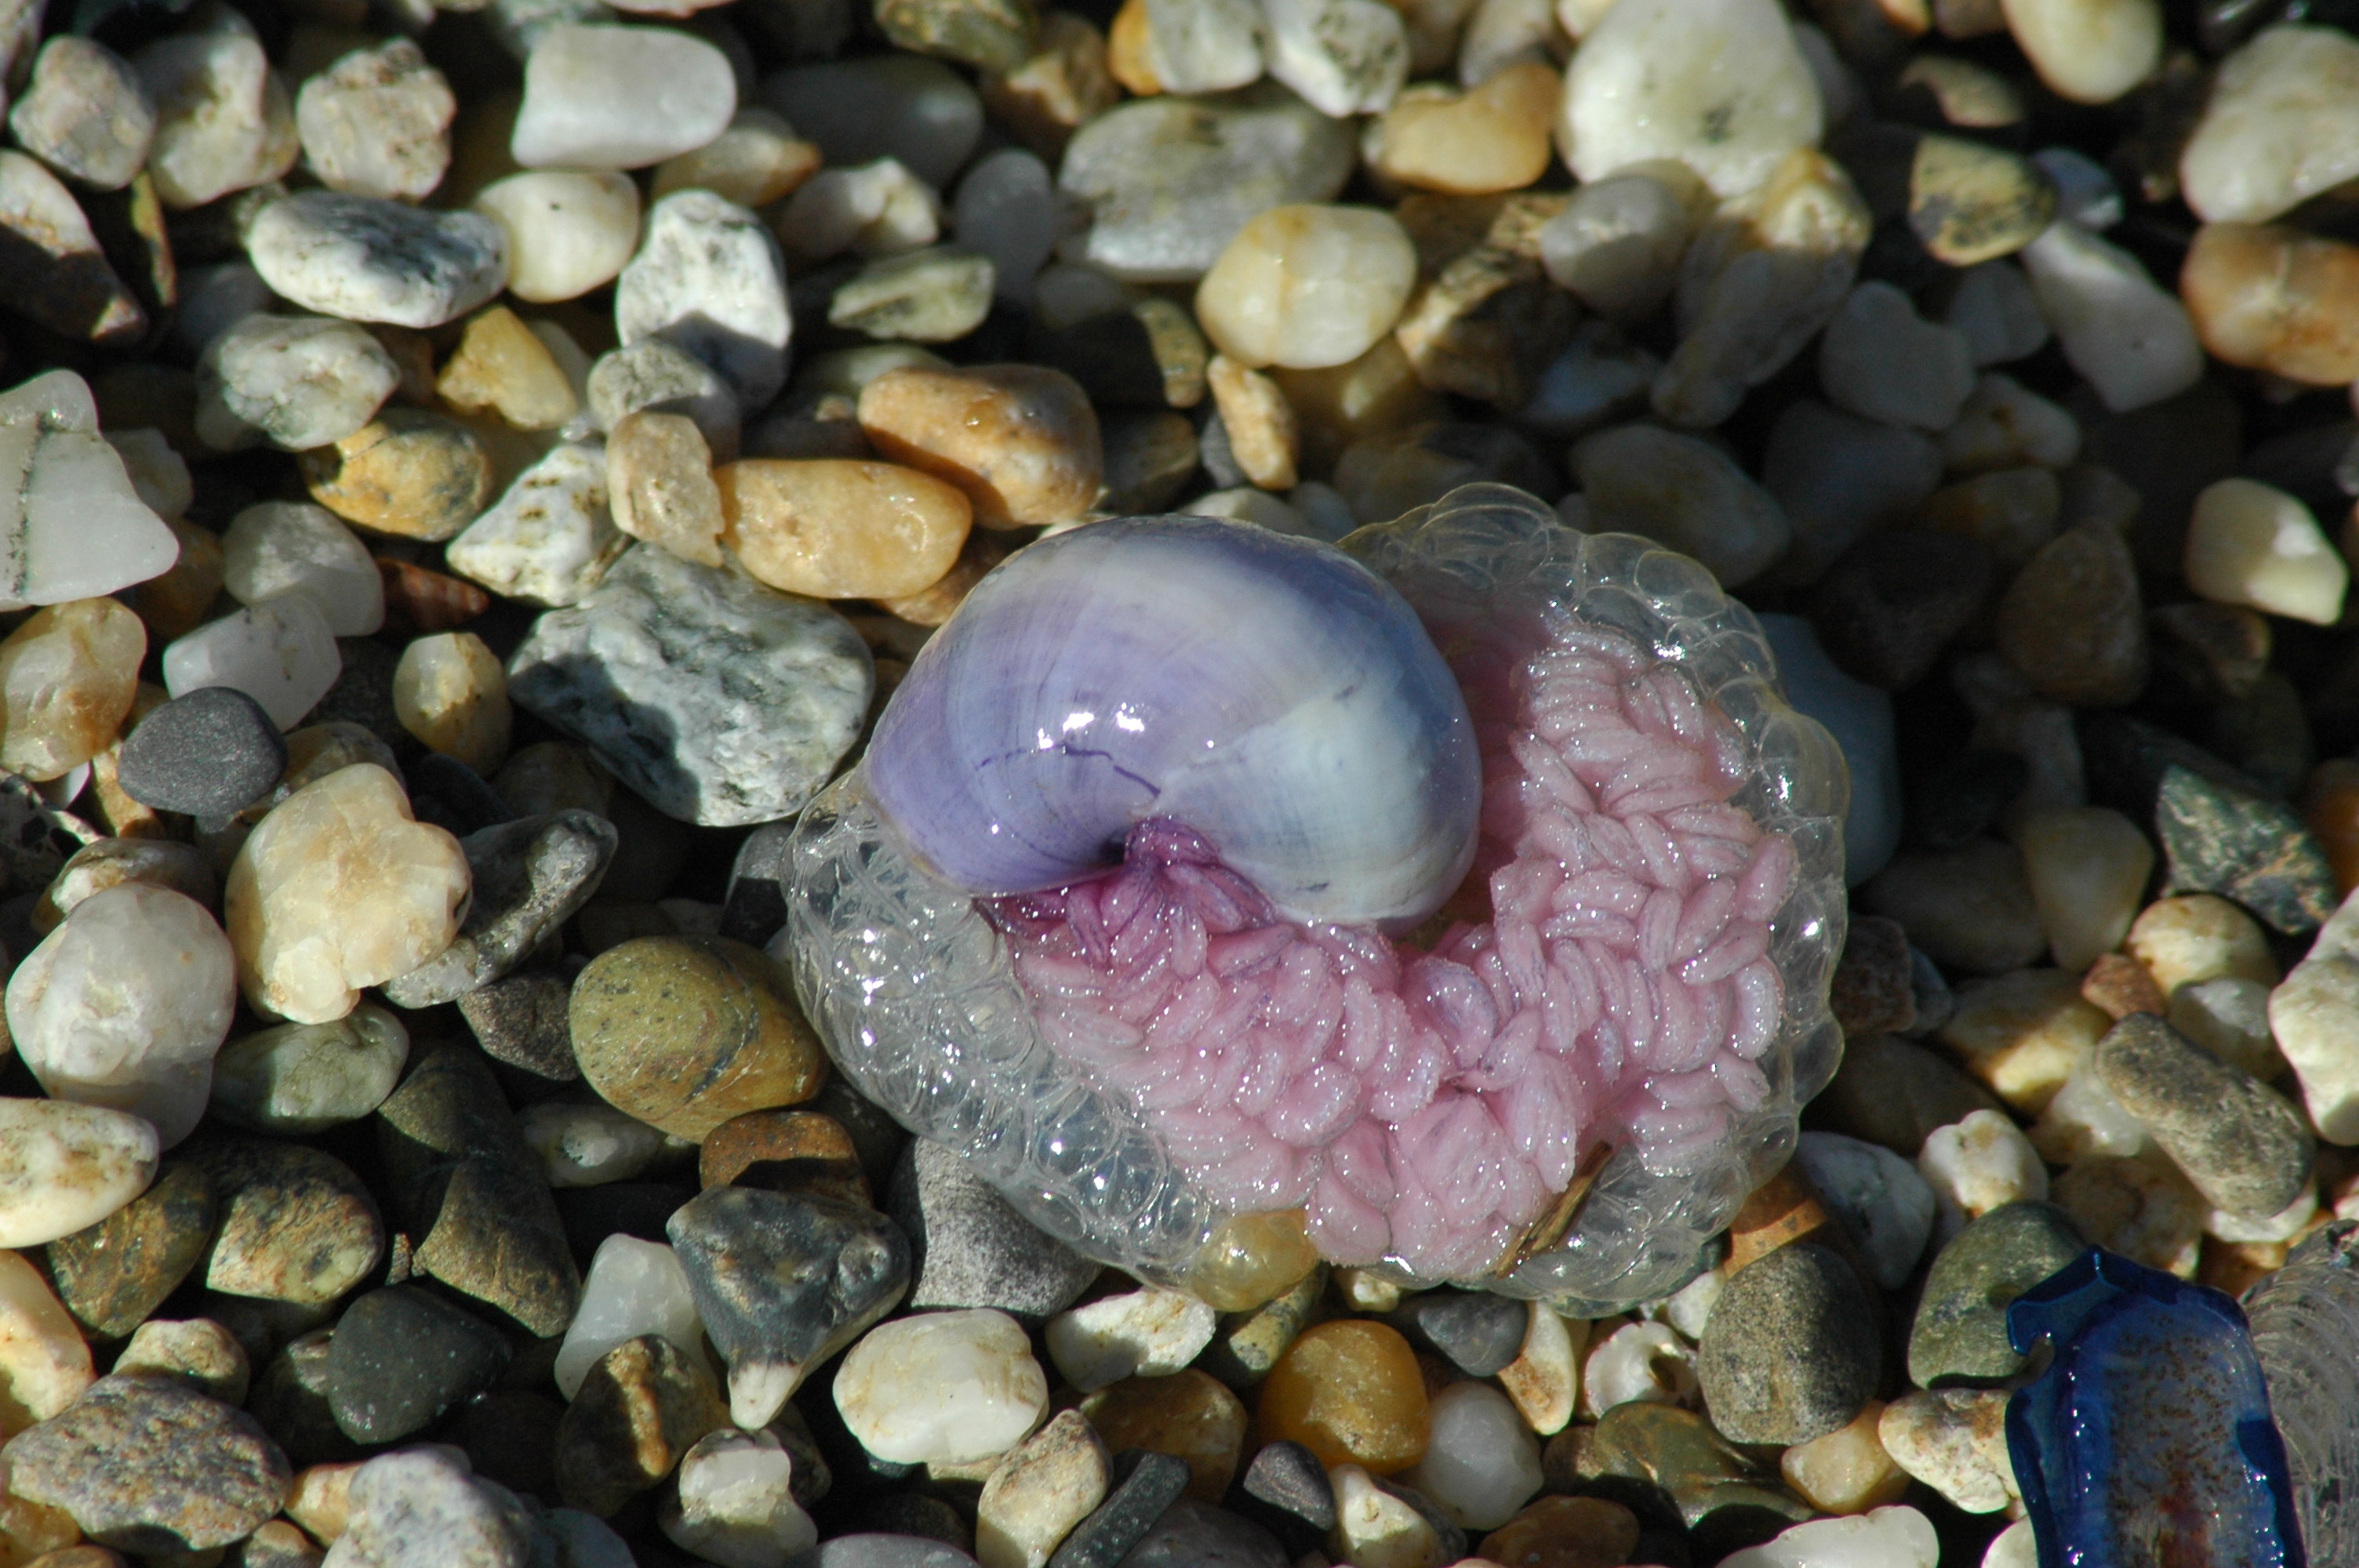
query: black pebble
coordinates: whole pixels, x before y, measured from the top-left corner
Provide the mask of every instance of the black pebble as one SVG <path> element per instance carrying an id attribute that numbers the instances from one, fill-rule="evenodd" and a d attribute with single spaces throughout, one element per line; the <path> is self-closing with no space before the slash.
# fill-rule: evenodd
<path id="1" fill-rule="evenodd" d="M 1321 1547 L 1335 1525 L 1337 1514 L 1334 1492 L 1327 1472 L 1316 1454 L 1300 1444 L 1278 1440 L 1258 1450 L 1225 1502 L 1230 1510 L 1272 1532 L 1293 1558 Z"/>
<path id="2" fill-rule="evenodd" d="M 1489 1293 L 1448 1290 L 1421 1294 L 1403 1303 L 1386 1320 L 1396 1328 L 1443 1356 L 1472 1378 L 1490 1377 L 1516 1360 L 1528 1326 L 1528 1310 L 1523 1302 Z"/>
<path id="3" fill-rule="evenodd" d="M 1117 1458 L 1117 1474 L 1125 1465 L 1132 1467 L 1102 1504 L 1077 1526 L 1049 1561 L 1048 1568 L 1115 1568 L 1185 1492 L 1192 1475 L 1186 1462 L 1171 1455 L 1130 1450 Z"/>
<path id="4" fill-rule="evenodd" d="M 165 703 L 147 714 L 124 743 L 120 762 L 119 784 L 133 799 L 159 810 L 217 817 L 237 812 L 266 794 L 277 784 L 287 765 L 288 749 L 277 726 L 253 698 L 232 687 L 201 688 Z"/>
<path id="5" fill-rule="evenodd" d="M 463 826 L 454 830 L 462 836 L 518 819 L 518 815 L 477 773 L 455 758 L 429 751 L 405 768 L 414 808 L 421 797 L 430 797 L 447 808 L 450 816 Z"/>
<path id="6" fill-rule="evenodd" d="M 740 846 L 729 873 L 720 934 L 724 937 L 758 946 L 765 946 L 787 921 L 785 888 L 789 873 L 789 853 L 794 824 L 780 821 L 757 827 Z"/>
<path id="7" fill-rule="evenodd" d="M 490 1388 L 508 1362 L 510 1348 L 497 1331 L 477 1317 L 418 1287 L 396 1284 L 360 1296 L 338 1322 L 328 1353 L 327 1392 L 337 1426 L 357 1443 L 386 1444 L 424 1430 L 449 1410 Z"/>

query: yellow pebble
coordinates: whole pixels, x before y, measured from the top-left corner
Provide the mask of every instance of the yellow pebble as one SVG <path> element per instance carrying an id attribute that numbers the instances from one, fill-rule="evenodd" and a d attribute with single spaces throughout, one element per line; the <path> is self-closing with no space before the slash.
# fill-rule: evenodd
<path id="1" fill-rule="evenodd" d="M 1258 1407 L 1258 1437 L 1263 1444 L 1292 1440 L 1310 1449 L 1326 1466 L 1353 1463 L 1384 1476 L 1408 1468 L 1424 1457 L 1430 1435 L 1430 1413 L 1424 1381 L 1414 1352 L 1401 1334 L 1383 1325 L 1364 1320 L 1343 1320 L 1316 1326 L 1298 1337 L 1264 1383 Z"/>
<path id="2" fill-rule="evenodd" d="M 396 669 L 393 696 L 397 716 L 405 729 L 430 750 L 450 755 L 487 778 L 506 757 L 513 725 L 503 665 L 480 637 L 463 631 L 419 638 L 407 646 Z"/>

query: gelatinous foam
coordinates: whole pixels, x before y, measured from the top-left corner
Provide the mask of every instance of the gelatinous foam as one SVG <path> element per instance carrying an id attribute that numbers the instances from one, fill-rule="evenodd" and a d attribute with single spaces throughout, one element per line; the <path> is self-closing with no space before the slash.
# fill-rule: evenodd
<path id="1" fill-rule="evenodd" d="M 1132 832 L 1120 872 L 1058 891 L 989 901 L 1050 1045 L 1138 1109 L 1214 1200 L 1242 1210 L 1306 1206 L 1311 1237 L 1331 1260 L 1368 1265 L 1394 1256 L 1425 1276 L 1482 1274 L 1566 1187 L 1593 1143 L 1634 1144 L 1658 1168 L 1686 1166 L 1770 1093 L 1756 1062 L 1776 1034 L 1784 1000 L 1768 927 L 1796 876 L 1792 845 L 1726 803 L 1745 780 L 1743 739 L 1680 672 L 1617 632 L 1585 626 L 1554 607 L 1494 622 L 1452 659 L 1483 741 L 1485 795 L 1476 876 L 1487 885 L 1490 920 L 1452 923 L 1428 952 L 1367 927 L 1289 925 L 1187 825 L 1154 819 Z"/>

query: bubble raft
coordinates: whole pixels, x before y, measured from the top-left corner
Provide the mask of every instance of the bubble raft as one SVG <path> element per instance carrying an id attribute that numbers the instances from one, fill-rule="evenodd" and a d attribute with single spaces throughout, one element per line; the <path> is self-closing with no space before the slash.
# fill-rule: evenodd
<path id="1" fill-rule="evenodd" d="M 1484 836 L 1473 878 L 1430 954 L 1366 928 L 1287 925 L 1183 824 L 1145 824 L 1121 873 L 1055 892 L 978 903 L 914 870 L 864 801 L 857 771 L 816 802 L 799 829 L 786 934 L 805 1000 L 851 1077 L 913 1130 L 960 1149 L 1043 1227 L 1094 1256 L 1163 1278 L 1180 1278 L 1212 1228 L 1231 1214 L 1304 1205 L 1322 1251 L 1419 1279 L 1459 1278 L 1595 1311 L 1661 1294 L 1691 1272 L 1699 1246 L 1791 1147 L 1796 1107 L 1831 1075 L 1839 1045 L 1823 998 L 1843 929 L 1839 825 L 1845 779 L 1831 741 L 1783 703 L 1758 626 L 1692 562 L 1633 537 L 1573 534 L 1522 492 L 1484 485 L 1353 537 L 1344 546 L 1405 594 L 1461 679 L 1485 756 Z M 1569 1233 L 1500 1280 L 1493 1267 L 1550 1207 L 1586 1152 L 1613 1150 Z"/>

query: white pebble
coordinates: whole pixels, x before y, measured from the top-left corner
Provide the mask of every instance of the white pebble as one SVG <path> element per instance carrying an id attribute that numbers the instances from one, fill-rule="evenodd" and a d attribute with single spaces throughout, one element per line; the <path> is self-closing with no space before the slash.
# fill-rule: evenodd
<path id="1" fill-rule="evenodd" d="M 1211 1340 L 1218 1321 L 1212 1309 L 1187 1292 L 1152 1287 L 1101 1299 L 1052 1316 L 1044 1336 L 1050 1358 L 1074 1387 L 1087 1393 L 1132 1377 L 1166 1377 L 1185 1368 Z"/>
<path id="2" fill-rule="evenodd" d="M 1347 1464 L 1331 1468 L 1329 1475 L 1337 1517 L 1327 1543 L 1332 1556 L 1357 1568 L 1430 1568 L 1443 1562 L 1442 1544 L 1431 1523 L 1411 1504 L 1384 1489 L 1375 1477 L 1360 1466 Z"/>
<path id="3" fill-rule="evenodd" d="M 86 189 L 117 190 L 136 178 L 146 159 L 156 127 L 156 110 L 132 65 L 101 43 L 62 32 L 43 43 L 24 92 L 8 112 L 8 127 L 25 150 Z"/>
<path id="4" fill-rule="evenodd" d="M 2151 74 L 2162 56 L 2163 21 L 2159 0 L 2001 0 L 2008 29 L 2046 85 L 2066 99 L 2087 104 L 2107 103 L 2118 99 Z"/>
<path id="5" fill-rule="evenodd" d="M 685 1271 L 671 1247 L 617 1233 L 601 1241 L 584 1278 L 580 1305 L 554 1359 L 552 1376 L 566 1400 L 573 1400 L 592 1369 L 614 1347 L 645 1334 L 658 1335 L 694 1360 L 709 1364 L 702 1348 L 702 1329 Z"/>
<path id="6" fill-rule="evenodd" d="M 167 688 L 173 697 L 204 687 L 230 686 L 253 697 L 282 730 L 292 729 L 324 696 L 341 671 L 341 656 L 324 615 L 309 595 L 290 593 L 247 606 L 238 612 L 197 628 L 164 648 L 162 662 Z"/>
<path id="7" fill-rule="evenodd" d="M 0 395 L 0 582 L 10 585 L 0 610 L 104 596 L 169 568 L 180 548 L 171 531 L 138 496 L 119 457 L 99 435 L 95 403 L 87 383 L 70 370 L 39 374 Z"/>
<path id="8" fill-rule="evenodd" d="M 541 33 L 526 61 L 524 96 L 509 147 L 517 163 L 527 168 L 554 167 L 616 170 L 645 167 L 706 145 L 726 129 L 736 109 L 736 78 L 726 56 L 710 42 L 670 28 L 566 24 Z"/>
<path id="9" fill-rule="evenodd" d="M 1433 1501 L 1455 1522 L 1469 1530 L 1488 1531 L 1503 1526 L 1539 1491 L 1543 1483 L 1539 1444 L 1509 1398 L 1485 1383 L 1469 1380 L 1449 1385 L 1430 1400 L 1430 1440 L 1424 1458 L 1399 1479 Z"/>
<path id="10" fill-rule="evenodd" d="M 2134 256 L 2073 224 L 2058 222 L 2021 252 L 2040 307 L 2071 365 L 2091 382 L 2108 408 L 2117 413 L 2138 408 L 2182 392 L 2202 379 L 2205 359 L 2187 310 L 2176 296 L 2158 287 Z"/>
<path id="11" fill-rule="evenodd" d="M 364 544 L 330 511 L 310 503 L 267 502 L 241 510 L 223 536 L 224 588 L 242 603 L 253 604 L 289 591 L 307 594 L 320 609 L 331 632 L 338 637 L 373 635 L 385 622 L 383 579 Z"/>
<path id="12" fill-rule="evenodd" d="M 2213 482 L 2197 496 L 2183 556 L 2186 581 L 2196 593 L 2216 602 L 2244 606 L 2321 625 L 2332 625 L 2341 618 L 2349 579 L 2348 567 L 2326 537 L 2307 506 L 2291 495 L 2254 480 L 2233 478 Z"/>
<path id="13" fill-rule="evenodd" d="M 419 199 L 438 187 L 450 161 L 449 128 L 456 113 L 457 100 L 442 73 L 429 64 L 419 46 L 407 38 L 396 38 L 377 47 L 353 50 L 303 83 L 296 101 L 296 120 L 309 166 L 330 189 L 372 197 Z"/>
<path id="14" fill-rule="evenodd" d="M 1936 431 L 1952 423 L 1976 384 L 1971 346 L 1962 331 L 1920 319 L 1908 295 L 1889 283 L 1872 281 L 1855 287 L 1824 329 L 1819 358 L 1820 382 L 1831 402 L 1854 413 L 1887 423 Z"/>
<path id="15" fill-rule="evenodd" d="M 2267 1083 L 2284 1070 L 2286 1065 L 2277 1049 L 2267 1017 L 2270 987 L 2245 977 L 2224 976 L 2177 987 L 2169 1000 L 2167 1015 L 2171 1025 L 2210 1053 Z"/>
<path id="16" fill-rule="evenodd" d="M 1788 1529 L 1767 1542 L 1740 1551 L 1721 1560 L 1721 1568 L 1935 1568 L 1940 1560 L 1940 1544 L 1930 1523 L 1914 1509 L 1897 1505 L 1879 1508 L 1861 1516 L 1812 1520 Z"/>
<path id="17" fill-rule="evenodd" d="M 1358 114 L 1380 114 L 1390 107 L 1407 79 L 1409 63 L 1408 43 L 1400 13 L 1379 0 L 1262 0 L 1266 27 L 1266 47 L 1268 73 L 1321 113 L 1336 119 Z"/>
<path id="18" fill-rule="evenodd" d="M 587 1187 L 632 1179 L 643 1173 L 666 1147 L 663 1133 L 603 1103 L 542 1101 L 527 1107 L 516 1117 L 527 1144 L 539 1158 L 551 1188 Z"/>
<path id="19" fill-rule="evenodd" d="M 1642 1321 L 1621 1325 L 1603 1340 L 1593 1343 L 1582 1365 L 1581 1411 L 1593 1419 L 1621 1404 L 1632 1402 L 1692 1404 L 1699 1388 L 1693 1350 L 1669 1325 Z"/>
<path id="20" fill-rule="evenodd" d="M 1708 1324 L 1712 1311 L 1727 1287 L 1727 1276 L 1716 1268 L 1706 1270 L 1664 1302 L 1661 1316 L 1690 1342 L 1699 1342 Z"/>
<path id="21" fill-rule="evenodd" d="M 1060 204 L 1049 168 L 1035 154 L 1019 148 L 1007 148 L 979 159 L 962 178 L 953 201 L 953 224 L 960 243 L 993 258 L 997 297 L 1021 304 L 1031 301 L 1036 277 L 1049 259 L 1060 236 Z"/>
<path id="22" fill-rule="evenodd" d="M 784 261 L 775 236 L 753 213 L 706 191 L 692 189 L 674 193 L 655 204 L 649 214 L 645 241 L 616 283 L 614 309 L 618 338 L 623 346 L 660 336 L 711 366 L 733 387 L 743 408 L 756 411 L 770 403 L 785 382 L 787 347 L 792 328 Z"/>
<path id="23" fill-rule="evenodd" d="M 772 1433 L 722 1430 L 702 1436 L 681 1459 L 674 1486 L 658 1514 L 659 1528 L 673 1544 L 723 1568 L 783 1568 L 788 1559 L 818 1544 L 817 1526 L 791 1497 L 792 1460 Z"/>
<path id="24" fill-rule="evenodd" d="M 506 596 L 549 608 L 576 604 L 594 588 L 631 542 L 613 524 L 608 503 L 605 451 L 603 443 L 565 443 L 558 446 L 517 477 L 504 494 L 448 545 L 445 555 L 450 569 Z"/>
<path id="25" fill-rule="evenodd" d="M 2198 124 L 2180 157 L 2180 193 L 2200 218 L 2212 222 L 2266 222 L 2359 174 L 2359 42 L 2339 27 L 2279 24 L 2263 28 L 2220 62 Z"/>
<path id="26" fill-rule="evenodd" d="M 1952 473 L 1978 473 L 2032 465 L 2060 469 L 2078 458 L 2082 436 L 2077 420 L 2063 407 L 2026 389 L 2011 377 L 1995 372 L 1983 374 L 1953 423 L 1938 436 L 1943 464 Z"/>
<path id="27" fill-rule="evenodd" d="M 2035 1528 L 2027 1519 L 2011 1524 L 1992 1541 L 1981 1562 L 1980 1568 L 2040 1568 Z"/>
<path id="28" fill-rule="evenodd" d="M 473 211 L 435 211 L 389 200 L 314 189 L 274 202 L 256 218 L 246 238 L 249 258 L 266 283 L 281 297 L 323 315 L 427 330 L 469 313 L 495 297 L 508 281 L 506 232 L 495 221 Z"/>
<path id="29" fill-rule="evenodd" d="M 1541 228 L 1538 236 L 1543 265 L 1550 279 L 1603 314 L 1626 323 L 1645 319 L 1669 297 L 1681 261 L 1708 201 L 1702 184 L 1681 165 L 1665 162 L 1585 184 L 1576 189 L 1565 210 Z"/>
<path id="30" fill-rule="evenodd" d="M 1596 180 L 1645 159 L 1676 159 L 1696 171 L 1721 198 L 1741 195 L 1762 185 L 1787 153 L 1817 143 L 1823 124 L 1821 92 L 1782 8 L 1772 0 L 1619 0 L 1582 41 L 1566 75 L 1559 146 L 1582 181 Z"/>
<path id="31" fill-rule="evenodd" d="M 1942 1246 L 1971 1220 L 2014 1201 L 2046 1199 L 2049 1188 L 2046 1167 L 2029 1141 L 2012 1119 L 2000 1111 L 1979 1108 L 1958 1122 L 1935 1129 L 1928 1136 L 1918 1158 L 1918 1168 L 1934 1195 L 1939 1209 L 1933 1240 Z"/>
<path id="32" fill-rule="evenodd" d="M 290 169 L 302 152 L 288 93 L 250 27 L 236 13 L 222 7 L 212 14 L 221 22 L 214 29 L 158 38 L 141 49 L 132 60 L 158 114 L 147 167 L 163 203 L 175 210 L 200 206 L 223 195 L 277 178 Z"/>
<path id="33" fill-rule="evenodd" d="M 1192 94 L 1226 91 L 1251 83 L 1263 73 L 1263 14 L 1253 0 L 1142 0 L 1146 18 L 1144 62 L 1163 92 Z"/>
<path id="34" fill-rule="evenodd" d="M 84 900 L 18 966 L 5 987 L 5 1013 L 18 1055 L 51 1098 L 130 1112 L 155 1125 L 160 1147 L 170 1148 L 193 1131 L 209 1098 L 214 1057 L 227 1033 L 236 1002 L 235 957 L 226 935 L 204 907 L 181 893 L 146 882 L 125 882 Z"/>
<path id="35" fill-rule="evenodd" d="M 2032 160 L 2056 182 L 2059 191 L 2058 218 L 2100 232 L 2119 222 L 2125 214 L 2125 203 L 2118 186 L 2104 167 L 2074 148 L 2058 146 L 2040 149 L 2032 155 Z"/>
<path id="36" fill-rule="evenodd" d="M 0 1246 L 15 1249 L 37 1246 L 79 1231 L 105 1218 L 143 1193 L 156 1173 L 158 1150 L 156 1128 L 138 1117 L 108 1108 L 46 1098 L 0 1098 L 0 1144 L 11 1150 L 11 1160 L 0 1167 Z"/>
<path id="37" fill-rule="evenodd" d="M 474 199 L 473 210 L 498 222 L 507 237 L 510 261 L 509 288 L 522 300 L 538 303 L 573 298 L 613 280 L 630 258 L 637 243 L 640 204 L 636 184 L 621 173 L 549 170 L 516 174 L 486 186 Z"/>
<path id="38" fill-rule="evenodd" d="M 2346 900 L 2317 935 L 2308 956 L 2271 991 L 2267 1012 L 2274 1038 L 2297 1076 L 2310 1119 L 2325 1141 L 2343 1146 L 2359 1143 L 2359 1054 L 2350 1045 L 2359 1035 L 2359 893 Z"/>
<path id="39" fill-rule="evenodd" d="M 102 433 L 103 438 L 123 461 L 128 480 L 141 502 L 163 518 L 181 518 L 193 501 L 193 481 L 185 460 L 172 449 L 163 432 L 148 427 Z"/>
<path id="40" fill-rule="evenodd" d="M 400 384 L 400 373 L 391 355 L 373 335 L 356 324 L 329 317 L 288 317 L 255 312 L 212 338 L 199 361 L 196 427 L 201 438 L 217 451 L 235 450 L 263 438 L 288 451 L 331 445 L 364 427 Z"/>
<path id="41" fill-rule="evenodd" d="M 940 207 L 935 192 L 897 160 L 889 157 L 844 168 L 823 169 L 795 190 L 777 226 L 778 238 L 799 261 L 823 261 L 848 250 L 864 256 L 893 254 L 933 243 L 940 235 Z"/>
<path id="42" fill-rule="evenodd" d="M 1251 370 L 1275 364 L 1296 370 L 1345 365 L 1365 352 L 1393 327 L 1419 277 L 1416 249 L 1399 222 L 1388 212 L 1364 208 L 1297 203 L 1275 208 L 1248 221 L 1205 276 L 1196 293 L 1197 317 L 1218 350 Z"/>
<path id="43" fill-rule="evenodd" d="M 1047 1412 L 1049 1385 L 1022 1329 L 1003 1312 L 980 1309 L 912 1315 L 872 1328 L 846 1356 L 835 1376 L 832 1398 L 853 1436 L 875 1457 L 900 1464 L 964 1464 L 1004 1453 L 1028 1433 Z"/>
<path id="44" fill-rule="evenodd" d="M 1792 1161 L 1827 1204 L 1840 1213 L 1855 1237 L 1874 1281 L 1887 1291 L 1897 1289 L 1911 1273 L 1931 1233 L 1936 1211 L 1936 1195 L 1914 1165 L 1888 1149 L 1843 1135 L 1816 1130 L 1800 1133 Z"/>

